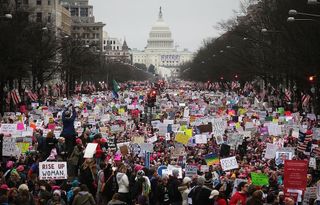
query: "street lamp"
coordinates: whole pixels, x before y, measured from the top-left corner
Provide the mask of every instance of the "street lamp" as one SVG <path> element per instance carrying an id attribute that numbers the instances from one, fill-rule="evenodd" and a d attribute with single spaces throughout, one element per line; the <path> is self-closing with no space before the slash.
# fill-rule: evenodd
<path id="1" fill-rule="evenodd" d="M 313 5 L 320 4 L 320 1 L 318 0 L 308 0 L 308 4 Z"/>
<path id="2" fill-rule="evenodd" d="M 225 51 L 221 50 L 220 49 L 220 53 L 223 53 Z"/>
<path id="3" fill-rule="evenodd" d="M 319 22 L 320 23 L 319 21 L 312 19 L 297 19 L 294 17 L 288 17 L 287 22 L 292 23 L 298 21 L 308 21 Z"/>
<path id="4" fill-rule="evenodd" d="M 4 16 L 0 16 L 0 18 L 12 19 L 12 14 L 5 14 Z"/>
<path id="5" fill-rule="evenodd" d="M 281 31 L 273 30 L 269 30 L 265 28 L 262 28 L 261 31 L 261 33 L 281 33 Z"/>
<path id="6" fill-rule="evenodd" d="M 303 15 L 307 16 L 316 17 L 320 18 L 320 15 L 318 14 L 313 14 L 307 13 L 299 12 L 296 10 L 292 9 L 290 10 L 289 10 L 288 14 L 292 16 L 299 15 Z"/>

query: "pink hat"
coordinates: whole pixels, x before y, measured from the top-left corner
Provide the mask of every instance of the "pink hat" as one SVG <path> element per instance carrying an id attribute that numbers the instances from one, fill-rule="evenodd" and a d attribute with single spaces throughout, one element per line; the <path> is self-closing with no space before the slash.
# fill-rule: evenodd
<path id="1" fill-rule="evenodd" d="M 79 138 L 76 139 L 76 144 L 82 144 L 82 140 Z"/>
<path id="2" fill-rule="evenodd" d="M 53 186 L 52 187 L 53 192 L 55 190 L 59 190 L 60 188 L 60 186 L 55 185 Z"/>
<path id="3" fill-rule="evenodd" d="M 107 141 L 107 139 L 105 138 L 101 138 L 100 141 L 102 143 L 106 143 Z"/>
<path id="4" fill-rule="evenodd" d="M 7 184 L 3 184 L 0 186 L 0 190 L 9 190 L 9 188 Z"/>
<path id="5" fill-rule="evenodd" d="M 23 165 L 19 165 L 16 169 L 17 171 L 22 172 L 24 171 L 24 166 Z"/>
<path id="6" fill-rule="evenodd" d="M 121 155 L 117 155 L 119 154 L 115 155 L 114 160 L 115 161 L 121 161 Z"/>
<path id="7" fill-rule="evenodd" d="M 9 169 L 13 168 L 14 164 L 14 162 L 12 161 L 8 161 L 6 165 L 7 168 Z"/>
<path id="8" fill-rule="evenodd" d="M 138 172 L 138 171 L 143 169 L 143 166 L 142 166 L 138 164 L 136 166 L 135 164 L 134 171 L 137 172 Z"/>

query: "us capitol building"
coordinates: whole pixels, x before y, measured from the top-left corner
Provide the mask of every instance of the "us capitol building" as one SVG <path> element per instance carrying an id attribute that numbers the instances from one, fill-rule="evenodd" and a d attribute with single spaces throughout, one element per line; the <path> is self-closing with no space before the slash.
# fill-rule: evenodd
<path id="1" fill-rule="evenodd" d="M 132 63 L 135 64 L 135 63 L 144 64 L 148 67 L 151 65 L 155 66 L 156 72 L 164 77 L 168 77 L 172 75 L 176 72 L 180 65 L 187 62 L 192 60 L 194 54 L 186 49 L 182 51 L 178 51 L 176 47 L 174 46 L 174 42 L 169 26 L 164 22 L 161 8 L 160 6 L 159 16 L 157 22 L 153 25 L 151 30 L 147 41 L 147 45 L 143 51 L 136 50 L 132 50 Z"/>

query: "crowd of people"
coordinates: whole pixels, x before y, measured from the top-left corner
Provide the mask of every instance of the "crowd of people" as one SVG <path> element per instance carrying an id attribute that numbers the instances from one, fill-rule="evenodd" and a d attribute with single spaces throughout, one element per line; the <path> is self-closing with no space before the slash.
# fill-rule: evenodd
<path id="1" fill-rule="evenodd" d="M 192 82 L 166 83 L 156 89 L 150 82 L 136 82 L 128 86 L 123 86 L 116 96 L 110 91 L 87 94 L 76 94 L 71 99 L 60 98 L 53 104 L 45 106 L 34 102 L 24 112 L 6 113 L 2 116 L 0 134 L 1 143 L 0 192 L 0 204 L 7 205 L 112 205 L 118 204 L 137 205 L 267 205 L 320 204 L 320 131 L 318 117 L 311 113 L 304 113 L 281 107 L 272 106 L 265 102 L 258 102 L 250 88 L 243 93 L 240 88 L 221 91 L 217 90 L 200 89 Z M 290 161 L 306 162 L 306 174 L 297 176 L 302 183 L 298 185 L 289 185 L 286 167 Z M 43 162 L 66 162 L 68 173 L 64 173 L 59 168 L 44 180 Z M 150 92 L 154 92 L 152 102 L 149 96 Z M 57 178 L 60 173 L 64 178 Z"/>

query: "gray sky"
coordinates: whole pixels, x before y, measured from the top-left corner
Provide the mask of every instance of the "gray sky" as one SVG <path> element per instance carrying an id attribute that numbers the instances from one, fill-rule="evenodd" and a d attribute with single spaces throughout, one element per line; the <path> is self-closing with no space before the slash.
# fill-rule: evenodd
<path id="1" fill-rule="evenodd" d="M 240 0 L 88 0 L 93 7 L 96 21 L 103 21 L 106 25 L 104 29 L 111 37 L 126 38 L 129 48 L 135 48 L 142 49 L 146 46 L 148 35 L 152 26 L 156 21 L 158 17 L 159 7 L 162 6 L 164 20 L 170 27 L 175 43 L 179 45 L 179 49 L 187 48 L 190 50 L 195 51 L 202 45 L 203 39 L 211 37 L 219 36 L 220 31 L 217 31 L 214 27 L 217 22 L 227 19 L 234 15 L 233 10 L 239 10 Z"/>

